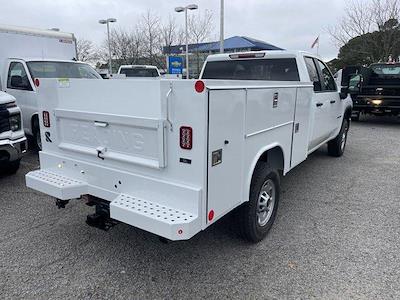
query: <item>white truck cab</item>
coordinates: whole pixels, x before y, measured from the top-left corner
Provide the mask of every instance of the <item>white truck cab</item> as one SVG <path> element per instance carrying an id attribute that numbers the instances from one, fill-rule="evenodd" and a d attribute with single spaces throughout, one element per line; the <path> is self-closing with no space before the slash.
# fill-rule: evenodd
<path id="1" fill-rule="evenodd" d="M 22 122 L 21 111 L 17 105 L 14 97 L 10 95 L 0 91 L 0 174 L 14 174 L 19 168 L 21 159 L 27 148 L 27 143 L 22 126 Z"/>
<path id="2" fill-rule="evenodd" d="M 63 207 L 71 200 L 85 196 L 89 205 L 96 206 L 96 212 L 87 218 L 87 224 L 107 230 L 118 222 L 123 222 L 171 240 L 187 240 L 236 208 L 238 212 L 237 219 L 242 235 L 250 241 L 257 242 L 264 238 L 274 222 L 280 197 L 280 181 L 287 173 L 306 159 L 310 153 L 327 143 L 329 155 L 337 157 L 344 155 L 352 103 L 346 99 L 347 93 L 339 91 L 327 66 L 316 56 L 303 52 L 279 51 L 265 51 L 210 56 L 205 63 L 200 80 L 118 80 L 104 81 L 71 79 L 67 83 L 49 79 L 40 80 L 39 95 L 40 127 L 47 138 L 40 153 L 41 169 L 27 174 L 26 179 L 27 186 L 55 197 L 58 206 Z"/>
<path id="3" fill-rule="evenodd" d="M 50 30 L 44 30 L 13 26 L 5 25 L 0 25 L 0 90 L 8 93 L 12 95 L 17 99 L 17 103 L 22 110 L 24 129 L 26 134 L 34 137 L 34 140 L 40 150 L 41 146 L 41 137 L 39 129 L 37 104 L 38 100 L 35 78 L 101 78 L 99 74 L 90 66 L 76 61 L 76 42 L 73 34 Z"/>
<path id="4" fill-rule="evenodd" d="M 160 78 L 160 72 L 156 66 L 146 65 L 121 65 L 118 71 L 118 75 L 125 75 L 127 79 L 128 78 Z"/>

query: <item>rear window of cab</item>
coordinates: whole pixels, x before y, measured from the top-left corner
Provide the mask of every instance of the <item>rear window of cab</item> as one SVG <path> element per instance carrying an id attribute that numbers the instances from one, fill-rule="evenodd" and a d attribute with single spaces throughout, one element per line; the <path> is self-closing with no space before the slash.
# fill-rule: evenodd
<path id="1" fill-rule="evenodd" d="M 300 81 L 299 72 L 298 73 L 297 63 L 295 58 L 280 58 L 278 59 L 254 59 L 218 61 L 211 61 L 207 62 L 203 73 L 202 79 L 238 80 L 251 80 L 274 81 Z"/>

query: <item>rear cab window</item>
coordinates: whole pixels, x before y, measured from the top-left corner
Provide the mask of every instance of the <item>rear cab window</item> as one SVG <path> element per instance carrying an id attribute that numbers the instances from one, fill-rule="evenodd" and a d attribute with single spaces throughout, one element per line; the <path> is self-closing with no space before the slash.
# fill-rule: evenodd
<path id="1" fill-rule="evenodd" d="M 271 58 L 269 59 L 238 59 L 222 61 L 211 61 L 207 62 L 201 79 L 237 80 L 251 80 L 274 81 L 300 81 L 296 58 Z"/>
<path id="2" fill-rule="evenodd" d="M 128 77 L 159 77 L 159 74 L 157 70 L 152 68 L 121 68 L 120 73 L 121 74 L 125 74 L 127 78 Z"/>

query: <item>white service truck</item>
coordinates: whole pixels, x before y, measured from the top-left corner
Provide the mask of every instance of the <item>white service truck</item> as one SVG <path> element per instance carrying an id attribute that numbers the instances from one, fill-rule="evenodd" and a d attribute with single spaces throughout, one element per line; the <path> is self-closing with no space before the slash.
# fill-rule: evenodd
<path id="1" fill-rule="evenodd" d="M 73 34 L 52 30 L 45 30 L 14 26 L 6 25 L 0 25 L 0 90 L 12 95 L 17 99 L 17 104 L 22 110 L 24 129 L 26 134 L 34 137 L 34 141 L 39 149 L 41 148 L 37 102 L 38 101 L 37 88 L 35 81 L 36 78 L 101 78 L 99 74 L 90 66 L 83 63 L 77 62 L 76 40 Z"/>
<path id="2" fill-rule="evenodd" d="M 40 125 L 46 140 L 40 153 L 41 169 L 26 174 L 27 186 L 57 198 L 58 207 L 64 207 L 70 200 L 85 196 L 89 204 L 96 207 L 96 213 L 87 217 L 87 224 L 106 229 L 120 221 L 153 233 L 170 240 L 187 240 L 236 208 L 238 212 L 237 220 L 244 238 L 256 242 L 264 238 L 274 222 L 279 202 L 281 177 L 306 159 L 310 153 L 327 143 L 329 155 L 340 157 L 345 149 L 352 105 L 346 98 L 346 91 L 339 92 L 333 77 L 326 64 L 312 54 L 286 51 L 262 52 L 240 53 L 210 56 L 204 65 L 200 80 L 143 80 L 139 81 L 121 80 L 102 81 L 90 80 L 72 80 L 68 81 L 42 80 L 38 92 L 40 96 Z"/>
<path id="3" fill-rule="evenodd" d="M 21 111 L 17 105 L 14 97 L 10 95 L 0 91 L 0 175 L 7 174 L 13 174 L 17 172 L 19 168 L 21 159 L 27 148 L 27 143 L 22 126 L 22 122 Z"/>

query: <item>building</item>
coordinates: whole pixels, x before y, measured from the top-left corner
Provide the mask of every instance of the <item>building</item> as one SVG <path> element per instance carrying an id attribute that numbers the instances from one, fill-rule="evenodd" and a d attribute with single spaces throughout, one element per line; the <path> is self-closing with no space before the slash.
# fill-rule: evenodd
<path id="1" fill-rule="evenodd" d="M 224 40 L 224 51 L 227 53 L 250 51 L 271 50 L 283 50 L 283 49 L 268 43 L 255 39 L 249 37 L 241 36 L 235 36 Z M 191 67 L 190 69 L 191 77 L 196 77 L 200 74 L 201 68 L 204 62 L 208 55 L 218 53 L 220 52 L 220 41 L 216 42 L 211 42 L 195 44 L 189 44 L 190 63 Z M 176 45 L 172 46 L 163 48 L 163 54 L 168 56 L 169 55 L 185 55 L 186 45 Z"/>

